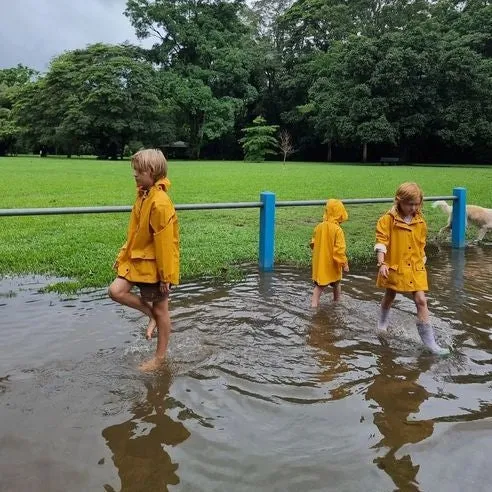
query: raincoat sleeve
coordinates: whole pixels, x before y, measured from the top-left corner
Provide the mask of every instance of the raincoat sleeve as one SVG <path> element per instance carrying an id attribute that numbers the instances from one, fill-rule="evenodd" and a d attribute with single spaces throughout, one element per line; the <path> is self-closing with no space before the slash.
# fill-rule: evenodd
<path id="1" fill-rule="evenodd" d="M 340 227 L 336 232 L 335 239 L 333 254 L 333 258 L 336 263 L 342 267 L 348 263 L 346 252 L 346 244 L 344 235 L 343 231 Z"/>
<path id="2" fill-rule="evenodd" d="M 386 214 L 378 220 L 376 227 L 376 243 L 374 247 L 375 251 L 380 251 L 386 254 L 389 245 L 390 239 L 390 234 L 392 222 L 392 217 L 388 214 Z"/>
<path id="3" fill-rule="evenodd" d="M 179 276 L 179 260 L 177 256 L 178 248 L 178 242 L 176 222 L 176 216 L 174 208 L 170 202 L 164 203 L 158 203 L 154 204 L 150 217 L 150 223 L 153 233 L 157 270 L 160 281 L 168 283 L 177 284 Z"/>

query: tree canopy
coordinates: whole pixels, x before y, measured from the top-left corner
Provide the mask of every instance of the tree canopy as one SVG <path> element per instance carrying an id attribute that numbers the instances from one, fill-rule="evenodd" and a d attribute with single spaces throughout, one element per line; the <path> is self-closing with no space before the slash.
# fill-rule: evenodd
<path id="1" fill-rule="evenodd" d="M 284 129 L 295 138 L 298 159 L 374 160 L 386 154 L 413 161 L 460 160 L 479 162 L 491 159 L 492 107 L 492 2 L 484 0 L 257 0 L 249 4 L 242 0 L 128 0 L 125 12 L 139 37 L 154 40 L 149 50 L 128 45 L 97 44 L 64 53 L 55 58 L 44 75 L 22 66 L 0 70 L 0 153 L 44 147 L 69 154 L 85 151 L 104 157 L 117 157 L 131 141 L 164 148 L 178 139 L 187 142 L 190 157 L 242 158 L 241 140 L 243 129 L 258 117 Z"/>

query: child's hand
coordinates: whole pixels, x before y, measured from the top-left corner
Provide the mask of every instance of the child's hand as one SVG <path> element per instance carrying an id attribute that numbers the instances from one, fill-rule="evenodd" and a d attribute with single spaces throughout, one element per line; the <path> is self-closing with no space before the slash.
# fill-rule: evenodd
<path id="1" fill-rule="evenodd" d="M 162 282 L 161 280 L 160 285 L 160 291 L 161 293 L 166 295 L 169 293 L 170 287 L 170 283 Z"/>
<path id="2" fill-rule="evenodd" d="M 379 272 L 382 277 L 387 278 L 388 278 L 389 270 L 388 266 L 384 264 L 382 264 L 379 269 Z"/>
<path id="3" fill-rule="evenodd" d="M 345 272 L 349 272 L 350 271 L 349 269 L 349 265 L 347 264 L 346 263 L 343 267 L 343 271 Z"/>

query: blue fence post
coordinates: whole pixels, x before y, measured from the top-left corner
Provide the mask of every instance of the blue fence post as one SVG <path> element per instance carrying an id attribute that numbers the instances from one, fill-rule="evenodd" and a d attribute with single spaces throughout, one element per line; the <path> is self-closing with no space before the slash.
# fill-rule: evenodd
<path id="1" fill-rule="evenodd" d="M 260 271 L 272 271 L 274 263 L 275 226 L 275 194 L 271 192 L 260 192 L 260 201 L 262 205 L 260 209 L 260 221 L 259 244 L 259 265 Z"/>
<path id="2" fill-rule="evenodd" d="M 465 248 L 466 230 L 466 189 L 461 187 L 455 187 L 453 190 L 453 194 L 457 199 L 453 201 L 452 214 L 451 232 L 452 244 L 452 248 Z"/>

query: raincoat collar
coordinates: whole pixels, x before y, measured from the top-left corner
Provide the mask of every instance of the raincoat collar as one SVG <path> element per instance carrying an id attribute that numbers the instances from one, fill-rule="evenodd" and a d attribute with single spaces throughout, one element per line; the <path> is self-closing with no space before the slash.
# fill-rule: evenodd
<path id="1" fill-rule="evenodd" d="M 395 220 L 404 224 L 408 225 L 416 223 L 420 223 L 424 221 L 423 216 L 421 211 L 417 212 L 415 216 L 412 218 L 411 222 L 407 224 L 404 219 L 401 215 L 397 207 L 394 205 L 388 212 Z"/>
<path id="2" fill-rule="evenodd" d="M 155 182 L 154 186 L 163 190 L 167 192 L 169 189 L 171 185 L 171 184 L 170 180 L 166 177 L 162 178 L 159 179 L 159 180 Z"/>
<path id="3" fill-rule="evenodd" d="M 166 177 L 165 178 L 161 178 L 155 182 L 153 186 L 149 189 L 147 190 L 143 188 L 139 187 L 137 187 L 137 191 L 139 196 L 146 197 L 150 192 L 153 188 L 162 189 L 162 190 L 167 192 L 170 188 L 171 184 L 170 180 Z"/>

